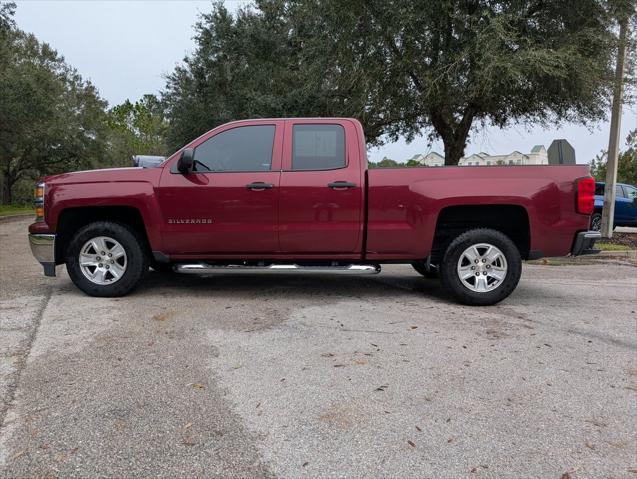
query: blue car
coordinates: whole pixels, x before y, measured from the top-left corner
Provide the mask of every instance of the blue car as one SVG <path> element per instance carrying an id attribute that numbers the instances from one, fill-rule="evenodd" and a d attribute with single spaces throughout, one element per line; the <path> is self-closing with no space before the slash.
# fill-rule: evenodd
<path id="1" fill-rule="evenodd" d="M 616 195 L 614 217 L 614 226 L 637 226 L 637 187 L 630 185 L 619 183 L 616 186 Z M 591 218 L 591 230 L 599 231 L 601 227 L 602 210 L 604 201 L 604 196 L 605 182 L 596 182 L 595 201 L 595 206 L 594 213 Z"/>

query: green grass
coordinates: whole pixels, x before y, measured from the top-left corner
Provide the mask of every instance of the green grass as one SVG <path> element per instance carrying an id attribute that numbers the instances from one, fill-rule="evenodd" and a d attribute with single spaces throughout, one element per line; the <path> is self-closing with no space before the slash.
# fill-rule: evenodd
<path id="1" fill-rule="evenodd" d="M 11 205 L 0 205 L 0 216 L 7 216 L 19 214 L 30 213 L 34 213 L 33 207 L 29 206 Z"/>
<path id="2" fill-rule="evenodd" d="M 629 246 L 616 244 L 601 242 L 596 242 L 595 244 L 595 248 L 600 249 L 604 251 L 625 251 L 630 250 Z"/>

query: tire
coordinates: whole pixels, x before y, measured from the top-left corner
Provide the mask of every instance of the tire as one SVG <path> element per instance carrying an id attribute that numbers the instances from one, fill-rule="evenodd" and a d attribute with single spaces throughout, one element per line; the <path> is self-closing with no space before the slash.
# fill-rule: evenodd
<path id="1" fill-rule="evenodd" d="M 590 229 L 594 231 L 600 231 L 601 229 L 602 216 L 601 212 L 596 212 L 591 216 L 590 225 Z"/>
<path id="2" fill-rule="evenodd" d="M 438 269 L 432 269 L 428 270 L 426 267 L 424 262 L 420 261 L 416 262 L 411 263 L 411 264 L 415 271 L 416 271 L 424 277 L 430 279 L 439 279 Z"/>
<path id="3" fill-rule="evenodd" d="M 71 279 L 78 288 L 90 296 L 103 297 L 116 297 L 123 296 L 132 291 L 147 272 L 149 265 L 149 258 L 144 245 L 144 241 L 135 230 L 124 224 L 104 221 L 92 223 L 81 228 L 73 235 L 66 252 L 66 268 Z M 83 265 L 80 264 L 80 253 L 83 261 Z"/>
<path id="4" fill-rule="evenodd" d="M 450 243 L 445 252 L 440 268 L 441 284 L 458 302 L 469 305 L 492 305 L 501 301 L 510 295 L 518 284 L 521 274 L 521 259 L 520 252 L 512 241 L 505 235 L 495 230 L 485 228 L 470 230 L 458 236 Z M 461 274 L 466 277 L 463 281 Z"/>

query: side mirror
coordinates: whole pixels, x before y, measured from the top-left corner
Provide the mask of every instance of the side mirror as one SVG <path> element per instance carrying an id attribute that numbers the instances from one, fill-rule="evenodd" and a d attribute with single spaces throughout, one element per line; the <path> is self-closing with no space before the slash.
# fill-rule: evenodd
<path id="1" fill-rule="evenodd" d="M 177 168 L 180 173 L 185 174 L 189 173 L 192 169 L 194 161 L 194 150 L 191 148 L 185 148 L 181 153 L 180 157 L 177 164 Z"/>

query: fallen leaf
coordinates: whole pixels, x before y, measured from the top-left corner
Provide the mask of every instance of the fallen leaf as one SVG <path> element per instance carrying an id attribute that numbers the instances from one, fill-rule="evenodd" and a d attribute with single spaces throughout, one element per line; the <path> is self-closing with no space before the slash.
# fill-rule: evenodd
<path id="1" fill-rule="evenodd" d="M 383 385 L 379 386 L 379 387 L 374 390 L 376 391 L 383 391 L 384 393 L 385 389 L 389 386 L 387 385 Z"/>
<path id="2" fill-rule="evenodd" d="M 324 357 L 334 357 L 334 354 L 332 353 L 322 353 L 321 356 Z"/>
<path id="3" fill-rule="evenodd" d="M 407 442 L 410 446 L 414 448 L 416 447 L 415 443 L 410 440 L 407 440 Z"/>
<path id="4" fill-rule="evenodd" d="M 477 468 L 475 467 L 473 467 L 470 472 L 471 473 L 475 473 L 473 474 L 477 473 Z"/>
<path id="5" fill-rule="evenodd" d="M 192 386 L 193 388 L 198 389 L 203 389 L 206 387 L 202 384 L 198 383 L 193 383 Z"/>
<path id="6" fill-rule="evenodd" d="M 183 429 L 187 429 L 191 427 L 192 426 L 192 422 L 191 422 L 187 423 L 187 424 L 183 426 Z"/>
<path id="7" fill-rule="evenodd" d="M 344 364 L 335 364 L 333 367 L 338 368 L 347 366 Z"/>
<path id="8" fill-rule="evenodd" d="M 415 425 L 416 430 L 420 432 L 422 432 L 422 429 L 420 427 L 416 426 Z"/>
<path id="9" fill-rule="evenodd" d="M 166 311 L 168 312 L 159 313 L 152 316 L 152 319 L 156 321 L 164 321 L 171 318 L 171 317 L 175 315 L 175 312 L 170 311 Z"/>
<path id="10" fill-rule="evenodd" d="M 561 477 L 561 479 L 571 479 L 571 475 L 567 472 L 565 472 Z"/>
<path id="11" fill-rule="evenodd" d="M 307 462 L 303 463 L 302 467 L 306 467 L 309 463 L 310 462 Z"/>
<path id="12" fill-rule="evenodd" d="M 195 439 L 191 437 L 187 437 L 182 440 L 184 445 L 191 446 L 195 445 L 196 443 Z"/>
<path id="13" fill-rule="evenodd" d="M 447 441 L 447 443 L 449 443 L 453 442 L 454 438 L 452 437 L 450 437 Z"/>
<path id="14" fill-rule="evenodd" d="M 596 449 L 595 448 L 595 445 L 588 441 L 586 441 L 585 444 L 586 447 L 592 450 Z"/>
<path id="15" fill-rule="evenodd" d="M 412 326 L 409 328 L 413 330 L 418 328 L 418 326 Z"/>

